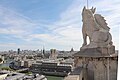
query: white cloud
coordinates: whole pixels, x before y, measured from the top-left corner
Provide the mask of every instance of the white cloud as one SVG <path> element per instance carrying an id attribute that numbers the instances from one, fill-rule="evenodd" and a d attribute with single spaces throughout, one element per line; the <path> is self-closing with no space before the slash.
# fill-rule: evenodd
<path id="1" fill-rule="evenodd" d="M 73 5 L 69 7 L 66 11 L 61 14 L 61 19 L 56 23 L 60 23 L 60 25 L 61 25 L 65 28 L 62 28 L 66 30 L 61 30 L 61 28 L 56 28 L 59 30 L 57 31 L 59 35 L 60 34 L 63 35 L 64 40 L 66 38 L 72 42 L 72 43 L 76 42 L 78 43 L 80 42 L 81 44 L 77 44 L 73 46 L 81 46 L 82 43 L 82 36 L 79 34 L 82 34 L 77 32 L 79 31 L 77 30 L 80 30 L 81 33 L 81 28 L 82 26 L 81 25 L 82 23 L 80 15 L 81 17 L 81 11 L 83 7 L 80 5 L 80 1 L 75 1 L 75 3 L 73 3 Z M 116 49 L 118 49 L 118 42 L 119 40 L 117 35 L 115 34 L 117 33 L 120 31 L 118 31 L 120 20 L 119 22 L 120 14 L 119 15 L 120 11 L 118 1 L 120 4 L 120 1 L 119 0 L 113 1 L 114 0 L 109 1 L 107 0 L 103 0 L 101 1 L 97 1 L 94 3 L 93 1 L 93 6 L 94 4 L 97 8 L 97 14 L 100 14 L 104 16 L 107 21 L 108 24 L 111 29 L 111 31 L 110 31 L 113 37 L 113 41 L 115 46 L 116 46 Z M 66 27 L 68 26 L 73 26 L 70 28 Z M 72 41 L 73 37 L 76 40 Z M 78 24 L 76 25 L 74 27 L 74 24 Z M 77 34 L 79 35 L 75 35 L 75 33 Z M 76 39 L 79 38 L 79 40 Z M 115 33 L 113 32 L 117 32 Z"/>
<path id="2" fill-rule="evenodd" d="M 10 25 L 9 26 L 8 28 L 0 28 L 0 34 L 6 33 L 9 34 L 14 34 L 14 36 L 27 41 L 27 44 L 20 45 L 22 46 L 20 47 L 27 48 L 33 48 L 31 47 L 32 45 L 34 49 L 44 45 L 45 46 L 50 49 L 51 48 L 55 48 L 63 50 L 70 50 L 71 47 L 75 48 L 76 50 L 80 50 L 79 49 L 82 44 L 82 34 L 81 27 L 82 29 L 81 12 L 84 5 L 82 4 L 86 2 L 82 0 L 75 0 L 66 10 L 59 15 L 57 16 L 60 16 L 60 19 L 55 22 L 50 24 L 35 22 L 24 16 L 20 14 L 10 10 L 10 15 L 9 13 L 5 13 L 10 9 L 5 10 L 7 9 L 0 7 L 0 15 L 1 17 L 4 16 L 2 20 L 1 18 L 0 21 L 2 24 Z M 117 50 L 118 48 L 118 40 L 119 42 L 118 35 L 117 36 L 116 33 L 119 34 L 118 31 L 120 20 L 119 22 L 120 14 L 120 8 L 119 10 L 120 1 L 118 0 L 102 0 L 100 1 L 94 1 L 90 4 L 97 8 L 97 13 L 103 15 L 107 21 L 108 24 L 111 29 L 110 33 L 111 32 L 113 37 L 113 41 L 116 47 Z M 49 32 L 41 33 L 33 33 L 35 30 L 43 28 L 41 29 L 44 30 L 49 30 Z M 41 25 L 45 27 L 40 27 Z M 15 46 L 18 45 L 17 43 Z"/>
<path id="3" fill-rule="evenodd" d="M 2 26 L 1 31 L 3 27 L 3 29 L 6 29 L 6 33 L 10 34 L 8 33 L 13 34 L 11 33 L 15 34 L 18 33 L 22 34 L 24 31 L 24 34 L 28 33 L 31 29 L 34 29 L 32 27 L 36 25 L 28 18 L 12 10 L 11 9 L 0 6 L 0 18 L 1 16 L 0 22 L 1 26 L 0 26 L 1 28 Z"/>
<path id="4" fill-rule="evenodd" d="M 0 28 L 0 34 L 21 34 L 25 32 L 26 31 L 20 30 L 16 29 L 18 30 L 12 29 L 10 29 Z"/>

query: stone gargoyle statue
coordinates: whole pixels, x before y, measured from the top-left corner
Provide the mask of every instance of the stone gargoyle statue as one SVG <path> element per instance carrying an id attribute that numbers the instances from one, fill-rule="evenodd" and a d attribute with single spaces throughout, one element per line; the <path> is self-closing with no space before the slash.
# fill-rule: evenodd
<path id="1" fill-rule="evenodd" d="M 109 32 L 110 29 L 107 25 L 106 21 L 103 16 L 102 16 L 99 14 L 95 14 L 95 12 L 96 8 L 86 9 L 86 7 L 84 7 L 82 13 L 82 17 L 83 25 L 82 29 L 83 37 L 83 44 L 81 48 L 81 49 L 92 48 L 103 47 L 107 47 L 111 45 L 112 45 L 112 37 L 110 33 Z M 88 45 L 87 40 L 87 35 L 89 39 L 89 43 L 90 42 Z"/>

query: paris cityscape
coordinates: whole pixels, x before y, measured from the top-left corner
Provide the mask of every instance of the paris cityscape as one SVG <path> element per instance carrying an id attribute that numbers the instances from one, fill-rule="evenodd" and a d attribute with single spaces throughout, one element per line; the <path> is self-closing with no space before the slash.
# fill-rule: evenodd
<path id="1" fill-rule="evenodd" d="M 28 0 L 0 0 L 0 18 L 1 16 L 0 23 L 0 80 L 117 80 L 118 74 L 118 64 L 119 42 L 119 28 L 120 8 L 119 10 L 120 1 L 118 0 L 114 1 L 110 0 L 102 0 L 100 1 L 94 0 L 95 1 L 87 0 L 32 0 L 26 1 Z"/>

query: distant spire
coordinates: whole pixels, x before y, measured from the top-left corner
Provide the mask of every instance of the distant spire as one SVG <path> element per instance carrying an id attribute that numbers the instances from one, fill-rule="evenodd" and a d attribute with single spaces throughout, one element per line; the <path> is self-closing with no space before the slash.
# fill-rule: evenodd
<path id="1" fill-rule="evenodd" d="M 73 46 L 71 49 L 71 52 L 74 51 Z"/>
<path id="2" fill-rule="evenodd" d="M 20 48 L 18 48 L 17 53 L 20 54 Z"/>
<path id="3" fill-rule="evenodd" d="M 43 54 L 45 54 L 45 49 L 43 45 Z"/>

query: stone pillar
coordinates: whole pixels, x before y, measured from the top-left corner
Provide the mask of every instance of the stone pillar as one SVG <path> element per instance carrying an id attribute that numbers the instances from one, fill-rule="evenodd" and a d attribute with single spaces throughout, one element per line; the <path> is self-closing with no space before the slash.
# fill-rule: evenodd
<path id="1" fill-rule="evenodd" d="M 109 80 L 117 80 L 117 75 L 118 63 L 118 59 L 115 57 L 111 58 L 110 58 L 109 64 L 110 64 L 109 70 L 110 68 L 109 74 L 110 72 L 109 76 L 110 76 Z"/>
<path id="2" fill-rule="evenodd" d="M 96 58 L 95 63 L 94 61 L 95 66 L 94 71 L 94 80 L 107 80 L 107 64 L 106 66 L 107 62 L 106 60 L 104 60 L 106 61 L 102 60 L 102 58 Z"/>
<path id="3" fill-rule="evenodd" d="M 82 62 L 83 66 L 83 78 L 84 80 L 88 80 L 88 68 L 87 68 L 89 61 L 88 63 L 88 59 L 84 57 Z"/>
<path id="4" fill-rule="evenodd" d="M 95 66 L 94 71 L 94 80 L 117 80 L 117 60 L 113 60 L 113 57 L 106 57 L 108 58 L 103 57 L 101 58 L 96 58 L 96 60 L 94 62 Z"/>

